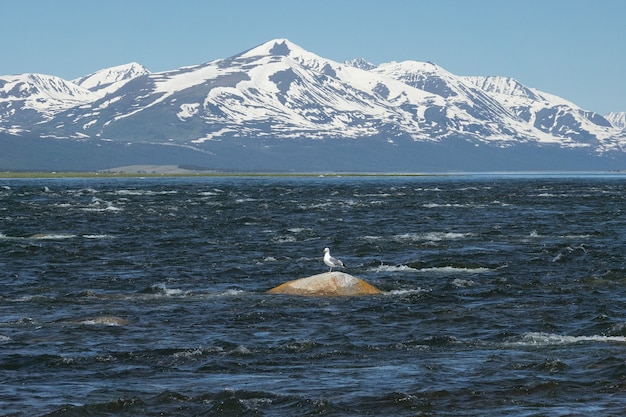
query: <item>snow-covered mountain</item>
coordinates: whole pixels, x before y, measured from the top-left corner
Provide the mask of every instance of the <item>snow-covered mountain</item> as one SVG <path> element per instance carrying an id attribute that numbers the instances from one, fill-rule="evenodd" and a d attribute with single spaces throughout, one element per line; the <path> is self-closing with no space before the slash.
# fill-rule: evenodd
<path id="1" fill-rule="evenodd" d="M 621 146 L 621 142 L 612 140 L 617 133 L 615 129 L 609 121 L 597 113 L 584 110 L 572 103 L 562 98 L 524 86 L 515 79 L 504 77 L 462 77 L 468 82 L 472 83 L 480 88 L 506 107 L 520 119 L 541 131 L 568 142 L 571 146 L 584 146 L 584 144 L 591 144 L 598 147 L 600 151 L 612 150 Z"/>
<path id="2" fill-rule="evenodd" d="M 27 131 L 34 124 L 50 120 L 56 115 L 65 110 L 93 102 L 99 97 L 95 94 L 75 84 L 54 76 L 29 73 L 17 75 L 0 76 L 0 132 L 4 131 L 16 133 Z"/>
<path id="3" fill-rule="evenodd" d="M 424 155 L 427 149 L 459 154 L 451 159 L 460 158 L 475 147 L 491 152 L 514 147 L 582 150 L 594 156 L 616 151 L 621 157 L 626 138 L 618 117 L 609 120 L 563 99 L 525 86 L 510 78 L 457 76 L 432 63 L 412 61 L 387 63 L 376 66 L 362 59 L 339 63 L 314 54 L 285 39 L 275 39 L 229 58 L 153 74 L 137 63 L 108 68 L 70 82 L 54 77 L 31 74 L 0 77 L 0 131 L 31 137 L 65 138 L 125 144 L 168 145 L 211 156 L 206 165 L 216 165 L 220 158 L 231 159 L 244 148 L 260 159 L 272 149 L 271 156 L 283 162 L 285 153 L 325 154 L 321 147 L 340 147 L 345 153 L 342 158 L 330 156 L 345 167 L 354 148 L 395 168 L 392 154 L 402 147 L 401 156 L 413 153 Z"/>
<path id="4" fill-rule="evenodd" d="M 132 63 L 99 71 L 95 73 L 73 81 L 67 81 L 58 77 L 48 75 L 31 73 L 7 76 L 0 76 L 0 132 L 4 131 L 16 133 L 29 131 L 33 125 L 46 122 L 54 123 L 53 118 L 63 111 L 87 105 L 96 101 L 108 94 L 117 91 L 128 81 L 139 76 L 149 74 L 148 70 L 136 63 Z"/>
<path id="5" fill-rule="evenodd" d="M 605 117 L 611 124 L 613 126 L 617 128 L 624 129 L 626 129 L 626 112 L 612 112 L 605 116 Z"/>
<path id="6" fill-rule="evenodd" d="M 131 63 L 129 64 L 121 65 L 101 70 L 72 81 L 75 84 L 94 92 L 101 92 L 102 95 L 113 92 L 123 86 L 123 84 L 132 79 L 143 75 L 147 75 L 151 72 L 148 69 L 137 63 Z"/>

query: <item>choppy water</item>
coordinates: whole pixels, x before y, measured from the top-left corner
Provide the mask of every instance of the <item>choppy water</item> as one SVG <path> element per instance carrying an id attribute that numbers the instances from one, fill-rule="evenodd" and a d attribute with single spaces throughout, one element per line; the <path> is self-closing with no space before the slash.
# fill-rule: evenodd
<path id="1" fill-rule="evenodd" d="M 391 178 L 239 178 L 0 180 L 0 412 L 12 416 L 169 415 L 294 416 L 298 415 L 505 416 L 625 415 L 626 405 L 626 176 L 503 177 L 470 176 Z M 265 291 L 282 282 L 326 271 L 321 259 L 326 245 L 348 265 L 347 272 L 382 288 L 383 295 L 360 298 L 314 298 L 268 295 Z"/>

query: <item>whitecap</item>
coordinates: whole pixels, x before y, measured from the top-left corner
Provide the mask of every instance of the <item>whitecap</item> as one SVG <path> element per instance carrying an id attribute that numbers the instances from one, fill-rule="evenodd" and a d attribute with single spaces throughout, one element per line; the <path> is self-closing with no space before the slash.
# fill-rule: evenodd
<path id="1" fill-rule="evenodd" d="M 91 205 L 87 207 L 80 209 L 84 211 L 94 212 L 117 211 L 122 211 L 123 209 L 116 206 L 111 202 L 98 199 L 94 198 Z"/>
<path id="2" fill-rule="evenodd" d="M 602 335 L 582 336 L 571 336 L 547 333 L 539 332 L 531 332 L 523 335 L 519 341 L 512 343 L 513 345 L 530 346 L 539 346 L 566 345 L 589 342 L 603 342 L 601 343 L 613 342 L 626 343 L 626 337 L 622 336 L 606 336 Z"/>
<path id="3" fill-rule="evenodd" d="M 175 190 L 154 191 L 152 190 L 138 190 L 125 189 L 121 190 L 118 190 L 114 192 L 115 195 L 128 196 L 146 196 L 165 195 L 170 195 L 179 193 Z"/>
<path id="4" fill-rule="evenodd" d="M 202 356 L 204 352 L 201 348 L 195 348 L 197 349 L 192 349 L 174 353 L 173 356 L 176 358 L 188 358 L 198 356 Z"/>
<path id="5" fill-rule="evenodd" d="M 0 344 L 3 344 L 11 342 L 13 339 L 7 336 L 1 335 L 0 336 Z"/>
<path id="6" fill-rule="evenodd" d="M 111 316 L 101 316 L 93 318 L 84 320 L 79 323 L 85 325 L 93 325 L 114 326 L 122 326 L 128 324 L 127 320 L 119 317 Z"/>
<path id="7" fill-rule="evenodd" d="M 434 203 L 426 203 L 422 205 L 425 208 L 459 208 L 470 207 L 469 205 L 463 204 L 453 203 L 455 204 L 449 203 L 444 204 Z"/>
<path id="8" fill-rule="evenodd" d="M 456 240 L 462 239 L 473 235 L 470 233 L 446 232 L 428 232 L 424 233 L 408 233 L 400 234 L 393 236 L 393 239 L 399 241 L 433 241 Z"/>
<path id="9" fill-rule="evenodd" d="M 406 265 L 392 266 L 394 265 L 379 265 L 379 266 L 368 269 L 370 270 L 368 271 L 375 272 L 416 272 L 419 271 L 415 268 L 410 267 Z"/>
<path id="10" fill-rule="evenodd" d="M 248 355 L 252 353 L 251 350 L 246 347 L 242 345 L 240 345 L 234 349 L 230 352 L 231 354 L 244 355 Z"/>
<path id="11" fill-rule="evenodd" d="M 457 278 L 452 281 L 452 285 L 453 285 L 459 288 L 470 287 L 471 287 L 477 284 L 475 282 L 471 280 L 466 280 Z"/>
<path id="12" fill-rule="evenodd" d="M 296 242 L 296 238 L 292 236 L 283 236 L 279 237 L 273 238 L 272 239 L 273 242 L 281 244 L 282 243 L 287 243 Z"/>
<path id="13" fill-rule="evenodd" d="M 221 296 L 236 296 L 245 293 L 245 291 L 237 289 L 230 289 L 216 295 Z"/>
<path id="14" fill-rule="evenodd" d="M 167 288 L 165 284 L 161 283 L 162 284 L 155 284 L 151 286 L 151 289 L 155 291 L 159 294 L 163 295 L 167 297 L 176 296 L 184 296 L 188 294 L 188 292 L 180 289 L 175 289 Z"/>
<path id="15" fill-rule="evenodd" d="M 381 240 L 383 238 L 380 236 L 367 235 L 359 238 L 360 240 L 371 241 Z"/>
<path id="16" fill-rule="evenodd" d="M 419 288 L 415 288 L 417 289 L 401 289 L 391 290 L 383 293 L 384 295 L 395 296 L 402 296 L 418 294 L 424 293 L 431 292 L 431 290 Z"/>
<path id="17" fill-rule="evenodd" d="M 423 272 L 433 273 L 448 274 L 476 274 L 487 273 L 493 270 L 489 268 L 482 267 L 472 268 L 464 268 L 449 266 L 439 267 L 423 268 L 418 271 Z"/>
<path id="18" fill-rule="evenodd" d="M 307 231 L 311 231 L 311 229 L 307 228 L 301 228 L 293 227 L 295 228 L 290 228 L 286 230 L 292 233 L 299 233 Z"/>
<path id="19" fill-rule="evenodd" d="M 73 234 L 53 233 L 38 233 L 31 236 L 30 237 L 31 239 L 44 240 L 56 240 L 71 239 L 76 237 L 77 236 Z"/>
<path id="20" fill-rule="evenodd" d="M 113 203 L 109 202 L 107 202 L 106 209 L 105 207 L 104 211 L 122 211 L 123 209 L 113 205 Z"/>
<path id="21" fill-rule="evenodd" d="M 93 240 L 102 239 L 113 239 L 113 236 L 105 234 L 91 234 L 87 235 L 83 235 L 83 238 L 88 239 L 95 239 Z"/>

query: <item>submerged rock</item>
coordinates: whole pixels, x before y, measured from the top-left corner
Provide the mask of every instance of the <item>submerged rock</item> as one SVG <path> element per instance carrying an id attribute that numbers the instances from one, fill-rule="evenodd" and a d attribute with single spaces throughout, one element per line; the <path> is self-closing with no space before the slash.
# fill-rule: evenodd
<path id="1" fill-rule="evenodd" d="M 341 272 L 328 272 L 287 282 L 267 291 L 272 294 L 285 294 L 315 296 L 355 296 L 381 294 L 380 290 L 372 285 L 360 279 L 348 274 Z"/>

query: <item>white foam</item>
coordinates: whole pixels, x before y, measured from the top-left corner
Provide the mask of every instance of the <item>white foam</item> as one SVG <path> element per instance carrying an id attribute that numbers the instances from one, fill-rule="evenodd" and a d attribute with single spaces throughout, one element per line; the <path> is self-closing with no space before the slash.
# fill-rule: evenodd
<path id="1" fill-rule="evenodd" d="M 87 319 L 80 322 L 80 324 L 85 325 L 91 325 L 114 326 L 120 326 L 128 324 L 128 321 L 119 317 L 111 316 L 101 316 L 90 319 Z"/>
<path id="2" fill-rule="evenodd" d="M 583 336 L 571 336 L 537 332 L 529 332 L 531 333 L 524 334 L 521 339 L 517 342 L 512 343 L 512 345 L 529 346 L 538 346 L 567 345 L 589 342 L 593 342 L 610 343 L 608 342 L 626 343 L 626 337 L 622 336 L 605 336 L 601 335 Z"/>
<path id="3" fill-rule="evenodd" d="M 470 287 L 474 286 L 477 284 L 475 282 L 471 280 L 466 280 L 457 278 L 453 280 L 452 285 L 453 285 L 459 288 Z"/>
<path id="4" fill-rule="evenodd" d="M 474 268 L 463 268 L 448 266 L 443 267 L 439 267 L 425 268 L 419 270 L 420 272 L 424 272 L 442 274 L 476 274 L 487 273 L 492 271 L 491 269 L 482 267 Z"/>
<path id="5" fill-rule="evenodd" d="M 445 232 L 427 232 L 425 233 L 408 233 L 400 234 L 393 236 L 393 240 L 406 241 L 436 241 L 453 240 L 457 240 L 465 238 L 473 235 L 469 233 Z"/>
<path id="6" fill-rule="evenodd" d="M 312 230 L 308 228 L 289 228 L 288 231 L 292 233 L 299 233 L 307 231 L 308 231 Z"/>
<path id="7" fill-rule="evenodd" d="M 53 233 L 39 233 L 34 235 L 33 235 L 29 238 L 33 239 L 42 240 L 56 240 L 71 239 L 76 237 L 77 236 L 73 234 Z"/>
<path id="8" fill-rule="evenodd" d="M 297 240 L 295 237 L 291 236 L 280 236 L 282 237 L 273 238 L 272 241 L 276 243 L 289 243 L 296 242 Z"/>
<path id="9" fill-rule="evenodd" d="M 114 192 L 115 195 L 126 196 L 147 196 L 170 195 L 178 194 L 178 190 L 165 190 L 161 191 L 134 189 L 121 189 Z"/>
<path id="10" fill-rule="evenodd" d="M 111 212 L 119 211 L 123 211 L 123 209 L 116 206 L 110 202 L 105 202 L 101 200 L 95 199 L 94 203 L 89 207 L 80 209 L 84 211 L 95 212 L 102 212 L 113 211 Z"/>
<path id="11" fill-rule="evenodd" d="M 176 358 L 189 358 L 197 356 L 202 356 L 204 352 L 201 348 L 195 348 L 197 349 L 192 349 L 180 352 L 177 352 L 172 355 Z"/>
<path id="12" fill-rule="evenodd" d="M 219 296 L 237 296 L 244 293 L 246 292 L 244 290 L 234 289 L 230 289 L 216 295 Z"/>
<path id="13" fill-rule="evenodd" d="M 83 238 L 88 239 L 96 239 L 94 240 L 101 239 L 113 239 L 114 237 L 110 235 L 104 234 L 91 234 L 89 235 L 83 235 Z"/>
<path id="14" fill-rule="evenodd" d="M 419 288 L 415 288 L 417 289 L 402 289 L 392 290 L 384 293 L 385 295 L 394 296 L 402 296 L 418 294 L 430 292 L 432 291 L 430 290 Z"/>
<path id="15" fill-rule="evenodd" d="M 406 265 L 392 266 L 394 265 L 382 265 L 372 268 L 370 268 L 369 271 L 376 272 L 416 272 L 419 270 L 418 269 L 410 267 Z"/>
<path id="16" fill-rule="evenodd" d="M 426 203 L 422 205 L 425 208 L 454 208 L 460 208 L 469 207 L 471 206 L 465 204 L 451 203 L 442 204 L 436 203 Z"/>

